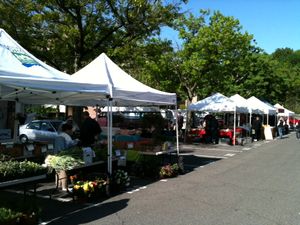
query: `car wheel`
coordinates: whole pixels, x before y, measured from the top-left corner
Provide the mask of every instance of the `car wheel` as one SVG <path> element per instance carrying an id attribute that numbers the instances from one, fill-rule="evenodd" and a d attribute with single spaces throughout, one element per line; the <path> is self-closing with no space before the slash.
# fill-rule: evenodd
<path id="1" fill-rule="evenodd" d="M 21 134 L 19 138 L 21 143 L 27 143 L 28 141 L 28 137 L 27 136 L 23 134 L 22 136 Z"/>

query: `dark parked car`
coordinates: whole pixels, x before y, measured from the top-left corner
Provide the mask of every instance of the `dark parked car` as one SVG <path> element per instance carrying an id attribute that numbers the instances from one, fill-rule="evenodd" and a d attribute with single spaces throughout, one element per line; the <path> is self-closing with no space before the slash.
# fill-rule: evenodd
<path id="1" fill-rule="evenodd" d="M 34 120 L 30 122 L 19 127 L 19 138 L 22 143 L 25 143 L 29 141 L 49 141 L 54 142 L 55 138 L 60 134 L 58 134 L 59 128 L 63 121 L 61 120 Z"/>

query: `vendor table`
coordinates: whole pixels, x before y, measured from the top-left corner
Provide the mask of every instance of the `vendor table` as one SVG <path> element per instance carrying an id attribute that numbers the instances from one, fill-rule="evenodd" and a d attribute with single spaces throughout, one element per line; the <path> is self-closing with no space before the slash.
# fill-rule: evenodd
<path id="1" fill-rule="evenodd" d="M 196 137 L 200 137 L 201 138 L 206 134 L 205 129 L 192 129 L 189 134 L 190 134 L 190 136 Z"/>
<path id="2" fill-rule="evenodd" d="M 219 132 L 219 137 L 226 137 L 230 139 L 231 141 L 233 137 L 233 130 L 229 129 L 220 129 Z"/>
<path id="3" fill-rule="evenodd" d="M 161 165 L 165 164 L 166 163 L 170 163 L 172 160 L 172 156 L 176 154 L 177 153 L 176 149 L 173 148 L 166 150 L 163 151 L 161 150 L 150 150 L 146 151 L 134 150 L 124 150 L 124 159 L 128 162 L 137 163 L 139 160 L 141 156 L 142 161 L 145 161 L 148 157 L 152 156 L 158 159 L 159 159 Z"/>
<path id="4" fill-rule="evenodd" d="M 18 179 L 8 181 L 0 182 L 0 188 L 5 188 L 7 187 L 19 185 L 23 185 L 24 196 L 26 196 L 27 188 L 28 185 L 33 184 L 34 194 L 36 194 L 36 190 L 37 184 L 38 184 L 40 180 L 46 179 L 47 175 L 45 174 L 40 175 L 31 177 L 30 177 Z"/>
<path id="5" fill-rule="evenodd" d="M 206 134 L 206 133 L 205 129 L 192 129 L 189 134 L 190 138 L 191 136 L 192 140 L 194 140 L 198 138 L 204 138 Z M 234 135 L 233 129 L 220 129 L 219 132 L 219 137 L 222 138 L 229 138 L 232 144 L 232 140 Z M 236 138 L 241 137 L 243 137 L 245 134 L 245 129 L 241 127 L 237 127 L 236 130 Z"/>

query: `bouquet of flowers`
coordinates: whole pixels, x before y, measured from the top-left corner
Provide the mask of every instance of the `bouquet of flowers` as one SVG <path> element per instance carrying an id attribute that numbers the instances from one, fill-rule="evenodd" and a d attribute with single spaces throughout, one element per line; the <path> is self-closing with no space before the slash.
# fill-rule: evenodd
<path id="1" fill-rule="evenodd" d="M 177 163 L 173 164 L 168 164 L 166 165 L 161 167 L 160 172 L 159 171 L 160 178 L 166 178 L 173 177 L 177 176 L 179 171 L 179 167 Z"/>
<path id="2" fill-rule="evenodd" d="M 101 179 L 94 179 L 96 180 L 88 181 L 75 181 L 73 187 L 73 192 L 74 196 L 84 197 L 82 196 L 91 197 L 97 195 L 98 195 L 101 193 L 105 192 L 105 188 L 107 184 L 107 183 L 105 180 Z"/>

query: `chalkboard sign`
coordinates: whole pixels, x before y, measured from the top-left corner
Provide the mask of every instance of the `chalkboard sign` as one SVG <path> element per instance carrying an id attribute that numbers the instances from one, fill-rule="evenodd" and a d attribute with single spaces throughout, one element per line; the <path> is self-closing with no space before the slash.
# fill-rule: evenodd
<path id="1" fill-rule="evenodd" d="M 266 126 L 264 127 L 264 131 L 265 139 L 268 140 L 273 140 L 273 135 L 272 134 L 271 127 L 270 126 Z"/>

